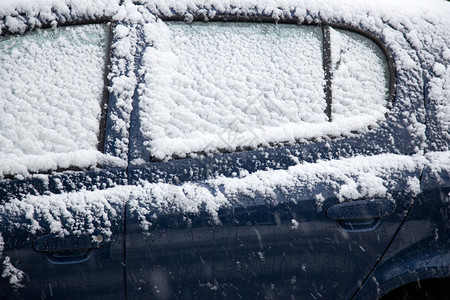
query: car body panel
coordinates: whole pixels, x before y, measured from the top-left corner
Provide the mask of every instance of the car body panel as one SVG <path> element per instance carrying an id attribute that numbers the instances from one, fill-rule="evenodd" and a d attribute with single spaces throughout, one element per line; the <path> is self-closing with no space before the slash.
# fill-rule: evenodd
<path id="1" fill-rule="evenodd" d="M 377 299 L 391 291 L 406 284 L 432 278 L 450 278 L 449 229 L 449 223 L 441 220 L 448 220 L 450 211 L 450 179 L 448 171 L 441 172 L 427 168 L 423 171 L 422 182 L 422 192 L 415 201 L 409 214 L 392 244 L 367 281 L 354 299 Z"/>
<path id="2" fill-rule="evenodd" d="M 224 192 L 225 198 L 232 199 L 231 207 L 219 209 L 217 213 L 218 223 L 208 219 L 208 208 L 201 205 L 197 214 L 183 213 L 183 209 L 174 212 L 156 204 L 160 199 L 147 198 L 127 205 L 127 294 L 134 298 L 143 298 L 148 293 L 162 299 L 175 297 L 202 298 L 211 296 L 223 298 L 254 298 L 260 296 L 273 297 L 328 297 L 349 298 L 355 293 L 394 237 L 415 195 L 407 190 L 411 180 L 419 181 L 422 167 L 418 164 L 407 171 L 393 168 L 391 175 L 381 176 L 390 186 L 387 191 L 396 207 L 395 212 L 379 222 L 362 224 L 360 229 L 357 224 L 346 225 L 327 217 L 326 209 L 345 200 L 335 198 L 345 181 L 334 178 L 334 171 L 324 172 L 312 182 L 299 180 L 299 188 L 275 188 L 276 201 L 268 194 L 249 198 L 245 193 L 228 195 Z M 405 107 L 402 99 L 414 99 L 423 92 L 410 84 L 413 74 L 401 69 L 397 77 L 398 90 L 394 102 L 394 110 L 379 127 L 364 134 L 297 145 L 278 146 L 273 148 L 210 155 L 159 162 L 150 160 L 151 156 L 139 131 L 139 120 L 131 124 L 134 141 L 130 144 L 131 162 L 128 171 L 130 183 L 148 182 L 174 185 L 172 193 L 182 193 L 186 184 L 208 188 L 208 180 L 217 174 L 232 177 L 244 170 L 257 173 L 269 169 L 286 169 L 299 163 L 311 163 L 311 167 L 322 159 L 352 158 L 362 155 L 381 155 L 385 153 L 411 154 L 415 151 L 418 131 L 399 122 L 399 116 L 407 109 L 422 110 L 423 101 L 409 101 L 409 108 Z M 324 207 L 318 210 L 316 195 L 323 195 Z M 351 275 L 342 278 L 343 269 L 352 270 Z M 363 183 L 356 179 L 357 190 L 363 189 Z M 135 94 L 134 107 L 138 108 L 139 96 Z M 218 191 L 210 186 L 210 193 L 215 196 Z M 293 223 L 298 222 L 299 229 L 295 231 Z"/>
<path id="3" fill-rule="evenodd" d="M 2 256 L 9 259 L 4 260 L 0 295 L 1 299 L 78 299 L 82 298 L 97 299 L 120 299 L 124 297 L 123 285 L 116 283 L 123 282 L 123 229 L 114 228 L 114 234 L 107 238 L 108 242 L 99 249 L 93 248 L 76 251 L 76 243 L 81 240 L 92 239 L 90 234 L 66 236 L 62 238 L 55 237 L 54 235 L 30 234 L 28 230 L 13 230 L 10 235 L 3 226 L 2 230 L 5 247 Z M 38 253 L 34 244 L 44 237 L 49 237 L 58 239 L 71 248 L 69 252 L 59 243 L 55 243 L 57 248 L 49 249 L 40 248 Z"/>
<path id="4" fill-rule="evenodd" d="M 216 6 L 207 3 L 195 7 L 181 3 L 172 7 L 147 1 L 127 2 L 101 5 L 88 12 L 80 12 L 78 7 L 39 8 L 40 16 L 26 7 L 19 13 L 0 18 L 2 32 L 20 32 L 13 24 L 23 24 L 28 28 L 67 23 L 110 21 L 115 14 L 113 27 L 122 26 L 111 46 L 110 94 L 105 131 L 104 151 L 111 159 L 88 170 L 52 170 L 47 174 L 32 174 L 25 178 L 10 176 L 0 180 L 1 258 L 3 269 L 0 281 L 0 298 L 10 299 L 31 298 L 146 298 L 150 295 L 157 299 L 177 298 L 304 298 L 375 299 L 404 284 L 417 280 L 449 276 L 448 221 L 449 167 L 435 168 L 439 163 L 448 161 L 448 136 L 444 122 L 436 117 L 449 100 L 436 95 L 436 81 L 442 68 L 432 65 L 436 61 L 445 66 L 447 62 L 444 54 L 433 60 L 446 38 L 431 30 L 426 30 L 432 39 L 417 40 L 407 10 L 404 18 L 386 12 L 387 17 L 380 16 L 377 9 L 356 5 L 350 15 L 338 4 L 330 3 L 325 13 L 321 13 L 319 1 L 292 7 L 283 2 L 278 8 L 263 10 L 259 7 Z M 186 158 L 155 161 L 145 145 L 138 114 L 139 98 L 138 86 L 143 83 L 139 69 L 147 46 L 144 42 L 144 22 L 155 22 L 155 16 L 163 20 L 291 23 L 315 26 L 328 26 L 363 33 L 384 47 L 392 68 L 392 109 L 384 121 L 371 128 L 343 135 L 233 152 L 208 153 Z M 291 176 L 293 185 L 270 184 L 283 176 Z M 380 192 L 371 190 L 371 182 L 382 183 L 385 189 Z M 122 184 L 129 198 L 107 196 L 117 191 L 121 195 Z M 51 228 L 51 217 L 61 220 L 62 228 Z M 255 190 L 246 179 L 261 179 L 261 183 Z M 431 151 L 443 151 L 441 157 Z M 60 203 L 69 203 L 62 209 Z"/>
<path id="5" fill-rule="evenodd" d="M 300 191 L 279 188 L 275 190 L 277 200 L 272 204 L 274 196 L 260 196 L 250 201 L 246 195 L 233 195 L 237 202 L 227 208 L 219 209 L 217 217 L 219 221 L 215 224 L 207 210 L 201 209 L 198 214 L 169 213 L 156 207 L 152 210 L 152 201 L 130 205 L 127 214 L 127 294 L 133 298 L 144 298 L 150 293 L 156 298 L 204 298 L 209 296 L 222 298 L 293 297 L 308 299 L 314 297 L 348 299 L 356 292 L 360 284 L 387 247 L 398 229 L 412 200 L 411 194 L 402 192 L 408 189 L 408 182 L 401 178 L 419 178 L 420 168 L 415 172 L 398 172 L 402 177 L 388 179 L 395 182 L 395 190 L 390 191 L 397 206 L 393 212 L 384 218 L 336 221 L 327 217 L 327 208 L 339 202 L 327 185 L 327 180 L 315 183 L 311 194 L 321 192 L 324 196 L 323 209 L 318 209 L 317 199 Z M 147 229 L 142 226 L 142 215 L 136 212 L 146 210 L 145 218 L 151 224 Z"/>
<path id="6" fill-rule="evenodd" d="M 103 104 L 108 111 L 103 114 L 109 118 L 107 125 L 101 124 L 101 130 L 107 134 L 105 149 L 105 154 L 111 157 L 111 161 L 105 160 L 102 166 L 93 166 L 90 171 L 71 167 L 48 171 L 47 174 L 32 174 L 26 179 L 8 178 L 0 182 L 0 197 L 2 204 L 0 215 L 3 246 L 0 252 L 3 259 L 3 271 L 1 279 L 0 299 L 32 299 L 36 298 L 63 299 L 117 299 L 125 297 L 124 284 L 116 284 L 124 282 L 123 262 L 124 244 L 124 203 L 120 201 L 110 202 L 99 199 L 89 201 L 88 194 L 97 189 L 102 190 L 127 183 L 126 164 L 110 147 L 111 138 L 119 138 L 112 128 L 118 120 L 110 117 L 120 113 L 118 107 L 118 95 L 110 93 L 108 102 Z M 114 160 L 113 155 L 120 158 Z M 22 211 L 16 207 L 23 207 Z M 106 24 L 107 19 L 102 21 Z"/>

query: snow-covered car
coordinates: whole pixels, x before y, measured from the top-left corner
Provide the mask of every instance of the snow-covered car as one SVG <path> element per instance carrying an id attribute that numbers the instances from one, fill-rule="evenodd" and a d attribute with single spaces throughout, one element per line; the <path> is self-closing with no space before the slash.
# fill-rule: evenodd
<path id="1" fill-rule="evenodd" d="M 449 299 L 450 273 L 450 3 L 446 1 L 278 0 L 272 1 L 120 0 L 3 0 L 0 4 L 0 299 L 10 299 L 272 299 Z"/>

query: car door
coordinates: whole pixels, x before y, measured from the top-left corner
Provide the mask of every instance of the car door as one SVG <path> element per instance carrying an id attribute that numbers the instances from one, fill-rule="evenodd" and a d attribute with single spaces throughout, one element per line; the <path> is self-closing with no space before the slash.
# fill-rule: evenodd
<path id="1" fill-rule="evenodd" d="M 410 155 L 416 152 L 423 140 L 423 126 L 412 116 L 423 107 L 421 87 L 413 83 L 420 73 L 416 68 L 395 70 L 394 60 L 399 58 L 378 39 L 363 31 L 339 24 L 321 27 L 291 24 L 213 22 L 201 24 L 157 20 L 143 26 L 145 45 L 142 51 L 139 72 L 142 76 L 132 114 L 136 120 L 130 129 L 132 163 L 128 169 L 130 183 L 138 184 L 141 188 L 131 197 L 126 209 L 126 250 L 127 295 L 132 298 L 187 299 L 210 297 L 236 299 L 256 298 L 285 299 L 351 298 L 359 289 L 398 231 L 420 187 L 421 159 Z M 396 35 L 392 28 L 382 28 Z"/>
<path id="2" fill-rule="evenodd" d="M 21 199 L 9 199 L 7 203 L 3 203 L 1 210 L 2 264 L 1 293 L 2 299 L 43 299 L 116 298 L 122 298 L 124 293 L 123 274 L 123 205 L 106 201 L 100 196 L 95 196 L 88 192 L 84 192 L 47 196 L 31 196 Z M 90 174 L 88 175 L 101 176 L 105 174 Z M 50 183 L 59 178 L 50 178 Z"/>
<path id="3" fill-rule="evenodd" d="M 121 160 L 119 150 L 112 147 L 118 135 L 112 128 L 117 120 L 109 118 L 107 126 L 106 110 L 117 115 L 120 94 L 112 93 L 109 102 L 105 83 L 109 71 L 112 30 L 109 23 L 85 24 L 38 30 L 20 34 L 1 37 L 0 44 L 2 48 L 1 72 L 3 80 L 0 100 L 2 107 L 1 151 L 0 212 L 0 256 L 1 260 L 0 299 L 91 299 L 102 298 L 115 299 L 124 297 L 123 259 L 124 201 L 108 199 L 100 190 L 126 183 L 125 164 Z M 115 52 L 117 38 L 112 47 Z M 113 79 L 115 74 L 112 69 L 110 74 Z"/>

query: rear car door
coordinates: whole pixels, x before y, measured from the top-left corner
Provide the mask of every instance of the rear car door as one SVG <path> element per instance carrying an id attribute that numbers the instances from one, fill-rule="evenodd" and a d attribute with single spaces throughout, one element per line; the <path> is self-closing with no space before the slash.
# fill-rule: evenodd
<path id="1" fill-rule="evenodd" d="M 107 92 L 108 72 L 112 78 L 118 77 L 116 68 L 110 66 L 110 51 L 112 39 L 111 23 L 96 23 L 43 29 L 0 37 L 1 57 L 0 128 L 0 155 L 1 165 L 0 198 L 0 254 L 2 265 L 0 284 L 0 299 L 67 299 L 124 298 L 123 262 L 124 202 L 121 198 L 109 198 L 100 190 L 126 183 L 125 157 L 120 154 L 121 147 L 114 148 L 111 143 L 120 135 L 112 129 L 118 120 L 120 94 L 112 92 L 110 100 Z M 112 48 L 116 52 L 119 39 L 115 38 Z M 107 121 L 107 109 L 112 117 Z M 113 65 L 117 64 L 117 55 L 113 60 Z"/>
<path id="2" fill-rule="evenodd" d="M 153 297 L 157 299 L 214 297 L 234 299 L 241 298 L 351 298 L 365 280 L 397 232 L 420 188 L 421 158 L 410 156 L 421 149 L 425 135 L 419 112 L 423 107 L 420 70 L 415 67 L 395 69 L 395 62 L 405 58 L 365 31 L 342 24 L 321 27 L 292 24 L 214 22 L 186 24 L 172 20 L 151 20 L 141 28 L 144 41 L 138 73 L 142 75 L 134 101 L 130 134 L 130 152 L 129 181 L 140 186 L 126 207 L 126 249 L 127 295 L 133 298 Z M 399 33 L 388 27 L 384 28 L 388 42 L 408 47 Z M 222 21 L 229 17 L 219 15 L 213 20 Z"/>

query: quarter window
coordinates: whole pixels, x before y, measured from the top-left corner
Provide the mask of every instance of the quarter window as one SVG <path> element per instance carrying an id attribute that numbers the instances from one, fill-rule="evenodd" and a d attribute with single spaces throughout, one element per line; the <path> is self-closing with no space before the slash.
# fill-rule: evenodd
<path id="1" fill-rule="evenodd" d="M 330 28 L 330 35 L 332 79 L 332 120 L 339 122 L 354 122 L 358 120 L 363 128 L 365 124 L 382 119 L 388 108 L 387 98 L 389 87 L 389 69 L 385 56 L 379 47 L 371 40 L 359 34 L 342 30 Z"/>

